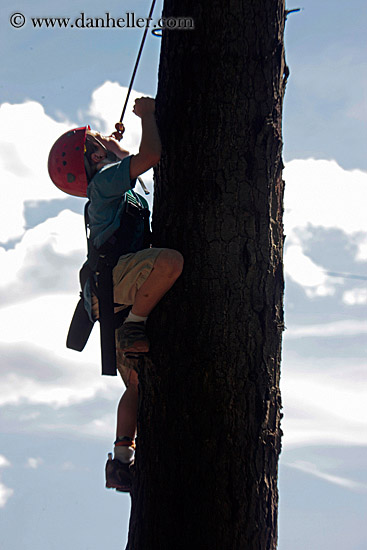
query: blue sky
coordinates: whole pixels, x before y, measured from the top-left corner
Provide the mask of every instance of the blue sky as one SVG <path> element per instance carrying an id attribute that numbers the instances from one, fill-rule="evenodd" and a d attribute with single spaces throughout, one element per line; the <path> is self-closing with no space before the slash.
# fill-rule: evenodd
<path id="1" fill-rule="evenodd" d="M 81 200 L 64 195 L 51 184 L 46 170 L 48 152 L 55 139 L 68 128 L 87 123 L 104 132 L 110 132 L 121 111 L 142 31 L 130 29 L 33 29 L 30 17 L 78 17 L 83 10 L 88 17 L 123 16 L 127 11 L 146 17 L 150 4 L 147 0 L 119 2 L 112 0 L 106 4 L 73 2 L 3 2 L 1 7 L 0 152 L 1 193 L 0 210 L 0 344 L 2 368 L 0 372 L 0 547 L 5 550 L 94 549 L 105 545 L 122 546 L 127 534 L 130 497 L 104 490 L 104 463 L 114 438 L 115 411 L 122 387 L 118 379 L 101 378 L 97 329 L 82 355 L 65 348 L 65 337 L 78 294 L 77 274 L 86 254 Z M 283 444 L 280 466 L 279 550 L 361 550 L 366 547 L 365 516 L 367 508 L 366 330 L 367 230 L 365 220 L 367 185 L 366 137 L 367 107 L 366 7 L 362 0 L 316 1 L 288 4 L 288 9 L 304 7 L 302 12 L 289 15 L 286 28 L 286 53 L 291 72 L 284 105 L 285 219 L 286 326 L 284 337 L 281 387 L 284 407 Z M 160 40 L 149 35 L 132 96 L 156 94 Z M 124 143 L 133 153 L 139 145 L 139 122 L 128 107 Z M 14 12 L 25 14 L 27 22 L 23 28 L 13 29 L 8 20 Z M 156 2 L 155 19 L 159 17 L 162 3 Z M 151 188 L 150 174 L 144 178 Z"/>

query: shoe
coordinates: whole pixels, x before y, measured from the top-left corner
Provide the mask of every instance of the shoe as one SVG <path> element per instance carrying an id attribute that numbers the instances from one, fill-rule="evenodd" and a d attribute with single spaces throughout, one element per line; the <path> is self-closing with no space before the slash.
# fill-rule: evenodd
<path id="1" fill-rule="evenodd" d="M 106 479 L 106 488 L 112 488 L 118 491 L 123 492 L 131 492 L 132 484 L 131 470 L 130 469 L 133 463 L 124 463 L 116 459 L 112 459 L 112 453 L 109 453 L 108 458 L 105 469 Z"/>
<path id="2" fill-rule="evenodd" d="M 126 322 L 119 327 L 115 332 L 116 338 L 116 348 L 126 353 L 139 354 L 147 353 L 149 350 L 149 342 L 146 335 L 144 322 Z"/>

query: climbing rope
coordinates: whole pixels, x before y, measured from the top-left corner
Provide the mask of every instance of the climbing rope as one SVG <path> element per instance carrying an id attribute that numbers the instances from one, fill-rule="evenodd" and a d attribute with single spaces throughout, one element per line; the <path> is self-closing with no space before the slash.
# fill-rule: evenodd
<path id="1" fill-rule="evenodd" d="M 142 53 L 146 38 L 148 30 L 148 25 L 146 25 L 138 53 L 133 72 L 131 78 L 127 94 L 119 122 L 115 124 L 115 132 L 112 133 L 112 135 L 116 140 L 121 141 L 125 128 L 123 124 L 123 120 L 126 110 L 127 105 L 130 95 L 136 74 Z M 156 1 L 157 0 L 152 0 L 150 11 L 148 17 L 148 21 L 151 21 Z M 138 180 L 145 194 L 148 195 L 149 191 L 145 185 L 141 177 L 138 177 Z"/>
<path id="2" fill-rule="evenodd" d="M 130 95 L 136 74 L 145 42 L 148 30 L 148 25 L 146 25 L 143 35 L 139 50 L 134 68 L 130 82 L 127 94 L 121 115 L 119 122 L 115 126 L 116 131 L 112 135 L 119 141 L 122 139 L 125 129 L 123 124 L 123 120 L 126 110 L 127 105 Z M 148 21 L 152 21 L 151 20 L 155 5 L 156 0 L 152 0 L 150 11 L 148 17 Z"/>

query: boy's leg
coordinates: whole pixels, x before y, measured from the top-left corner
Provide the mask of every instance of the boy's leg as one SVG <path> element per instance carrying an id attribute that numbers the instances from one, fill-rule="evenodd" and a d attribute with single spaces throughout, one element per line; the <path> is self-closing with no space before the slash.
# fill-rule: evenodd
<path id="1" fill-rule="evenodd" d="M 149 276 L 136 293 L 135 300 L 131 312 L 138 316 L 147 317 L 161 299 L 173 285 L 182 272 L 183 266 L 183 258 L 181 254 L 175 250 L 169 249 L 163 249 L 157 257 L 154 263 L 153 268 Z"/>
<path id="2" fill-rule="evenodd" d="M 119 402 L 117 414 L 117 420 L 116 439 L 127 437 L 134 441 L 136 434 L 137 417 L 138 397 L 138 375 L 133 369 L 130 372 L 128 385 Z"/>
<path id="3" fill-rule="evenodd" d="M 127 387 L 119 403 L 117 415 L 117 425 L 116 440 L 114 450 L 114 457 L 112 460 L 112 453 L 109 454 L 109 458 L 106 464 L 106 487 L 115 489 L 124 492 L 130 492 L 131 488 L 131 475 L 130 468 L 134 461 L 134 441 L 136 434 L 138 395 L 138 376 L 135 371 L 125 368 L 121 361 L 121 357 L 118 357 L 118 362 L 119 370 Z"/>
<path id="4" fill-rule="evenodd" d="M 183 257 L 179 252 L 169 249 L 161 249 L 156 257 L 148 275 L 134 295 L 132 308 L 122 327 L 117 332 L 117 349 L 133 354 L 138 353 L 146 353 L 149 349 L 149 343 L 146 337 L 145 330 L 145 323 L 148 316 L 152 310 L 166 293 L 173 285 L 182 272 L 183 266 Z"/>

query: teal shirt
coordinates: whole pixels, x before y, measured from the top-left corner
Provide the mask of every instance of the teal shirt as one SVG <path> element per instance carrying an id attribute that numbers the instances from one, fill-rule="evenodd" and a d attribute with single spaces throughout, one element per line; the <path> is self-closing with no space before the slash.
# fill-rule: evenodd
<path id="1" fill-rule="evenodd" d="M 130 167 L 131 155 L 121 161 L 104 166 L 93 178 L 90 182 L 87 188 L 87 196 L 90 201 L 88 211 L 90 226 L 90 237 L 94 246 L 98 248 L 109 239 L 118 228 L 120 224 L 120 218 L 123 206 L 123 200 L 126 192 L 135 187 L 136 180 L 130 180 Z"/>

